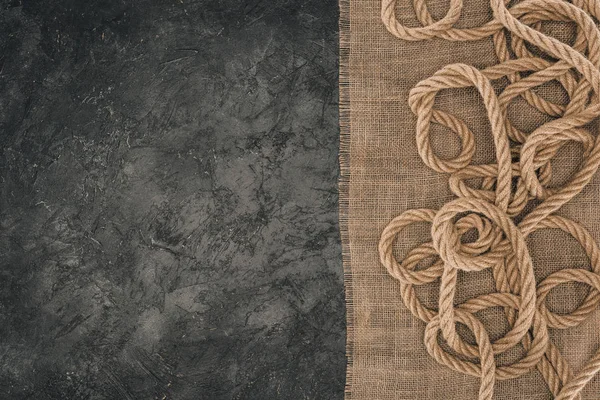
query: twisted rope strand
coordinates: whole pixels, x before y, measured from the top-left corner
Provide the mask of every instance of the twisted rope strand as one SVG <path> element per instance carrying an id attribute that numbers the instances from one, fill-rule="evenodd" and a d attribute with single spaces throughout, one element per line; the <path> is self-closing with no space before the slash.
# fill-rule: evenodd
<path id="1" fill-rule="evenodd" d="M 379 244 L 380 259 L 390 275 L 399 281 L 402 299 L 412 313 L 427 324 L 424 339 L 428 353 L 439 362 L 457 371 L 480 378 L 479 400 L 492 399 L 495 379 L 513 379 L 537 368 L 557 399 L 580 399 L 581 390 L 600 370 L 600 348 L 576 375 L 548 336 L 548 328 L 565 329 L 579 325 L 600 305 L 600 249 L 591 234 L 575 221 L 556 215 L 557 211 L 586 187 L 600 166 L 600 137 L 592 135 L 587 125 L 600 115 L 600 32 L 592 18 L 600 19 L 600 0 L 525 0 L 509 7 L 510 0 L 489 0 L 494 19 L 478 27 L 456 28 L 463 6 L 462 0 L 450 0 L 448 13 L 437 22 L 430 14 L 425 0 L 412 0 L 419 27 L 405 27 L 396 18 L 397 0 L 382 0 L 381 17 L 388 31 L 402 40 L 415 41 L 438 39 L 453 41 L 477 41 L 491 37 L 499 64 L 480 70 L 465 64 L 450 64 L 420 82 L 410 91 L 408 101 L 411 111 L 417 116 L 416 131 L 417 149 L 424 163 L 437 172 L 449 174 L 450 189 L 457 197 L 438 210 L 422 209 L 409 210 L 394 218 L 383 231 Z M 590 261 L 591 270 L 566 268 L 552 274 L 536 285 L 532 262 L 525 240 L 531 233 L 542 229 L 557 229 L 569 234 L 581 245 Z M 440 90 L 474 87 L 482 98 L 491 127 L 496 151 L 494 164 L 473 164 L 475 136 L 466 123 L 456 116 L 433 107 Z M 580 305 L 567 315 L 549 311 L 545 301 L 552 288 L 567 282 L 579 282 L 589 285 L 591 290 Z M 456 304 L 457 271 L 479 271 L 491 268 L 496 291 Z M 567 183 L 559 187 L 552 187 L 552 159 L 567 142 L 579 142 L 584 150 L 580 166 Z M 522 98 L 535 109 L 553 119 L 528 134 L 516 128 L 508 118 L 508 107 L 516 98 Z M 415 247 L 399 262 L 393 254 L 393 246 L 401 232 L 416 223 L 430 223 L 432 241 Z M 441 124 L 459 137 L 462 148 L 455 158 L 443 158 L 435 154 L 430 142 L 431 124 Z M 493 307 L 502 307 L 511 329 L 493 342 L 475 313 Z M 568 45 L 541 32 L 543 21 L 570 21 L 577 25 L 573 45 Z M 425 307 L 416 294 L 415 287 L 438 281 L 440 292 L 437 310 Z M 568 104 L 556 104 L 542 97 L 535 89 L 550 82 L 557 82 L 568 95 Z M 510 365 L 497 366 L 494 357 L 519 345 L 525 349 L 525 356 Z M 466 342 L 456 330 L 457 322 L 467 326 L 474 334 L 476 345 Z M 500 94 L 494 91 L 492 81 L 505 78 L 508 82 Z M 555 60 L 537 56 L 526 45 L 532 45 Z M 470 231 L 476 232 L 476 240 L 464 243 L 463 236 Z M 440 347 L 440 337 L 449 345 L 453 353 Z M 481 182 L 474 186 L 466 182 L 478 178 Z M 534 199 L 537 205 L 522 215 Z M 417 269 L 427 259 L 429 266 Z M 518 225 L 513 219 L 521 215 Z"/>

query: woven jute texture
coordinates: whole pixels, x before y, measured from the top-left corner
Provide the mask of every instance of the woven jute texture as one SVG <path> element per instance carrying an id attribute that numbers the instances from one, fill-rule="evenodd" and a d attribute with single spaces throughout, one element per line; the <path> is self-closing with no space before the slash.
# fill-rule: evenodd
<path id="1" fill-rule="evenodd" d="M 340 218 L 347 302 L 347 376 L 346 399 L 358 400 L 419 399 L 507 399 L 600 398 L 600 376 L 589 363 L 600 351 L 600 315 L 597 291 L 589 288 L 599 281 L 592 272 L 579 280 L 577 270 L 592 271 L 599 260 L 595 243 L 600 240 L 600 179 L 597 172 L 575 195 L 530 229 L 519 225 L 554 193 L 570 183 L 591 159 L 598 131 L 595 115 L 571 128 L 558 127 L 552 135 L 570 138 L 542 139 L 539 146 L 549 146 L 550 157 L 531 168 L 545 194 L 518 180 L 526 137 L 551 121 L 563 118 L 586 74 L 573 67 L 569 72 L 575 87 L 566 90 L 556 79 L 532 87 L 530 93 L 558 107 L 541 112 L 523 94 L 514 97 L 499 118 L 525 134 L 521 141 L 509 139 L 508 185 L 511 194 L 503 205 L 498 134 L 509 130 L 493 121 L 489 107 L 511 82 L 489 68 L 501 64 L 491 35 L 480 40 L 455 41 L 436 33 L 419 40 L 407 40 L 390 31 L 382 19 L 382 0 L 340 0 L 340 165 Z M 417 137 L 418 120 L 409 103 L 413 87 L 425 92 L 441 83 L 429 80 L 437 73 L 441 81 L 479 80 L 477 85 L 459 84 L 436 91 L 434 107 L 462 121 L 474 136 L 474 153 L 468 165 L 491 165 L 489 181 L 462 176 L 463 186 L 486 189 L 470 196 L 451 190 L 451 175 L 465 167 L 433 168 L 421 157 Z M 537 16 L 523 22 L 548 36 L 576 48 L 577 26 L 559 11 L 540 11 L 544 20 L 560 20 L 537 24 Z M 428 141 L 433 151 L 441 160 L 455 158 L 466 147 L 454 132 L 432 121 Z M 465 0 L 454 28 L 478 27 L 495 18 L 490 0 Z M 420 253 L 432 255 L 415 266 L 417 271 L 433 270 L 427 283 L 411 285 L 400 270 L 411 251 L 425 243 L 433 243 Z M 520 80 L 559 62 L 563 58 L 525 40 L 521 50 L 540 60 L 536 71 L 528 67 L 517 71 Z M 444 327 L 443 317 L 434 317 L 440 305 L 440 283 L 442 271 L 456 276 L 451 299 L 453 320 Z M 402 26 L 420 27 L 412 0 L 398 0 L 394 5 L 395 17 Z M 441 20 L 458 1 L 430 0 L 425 3 L 434 20 Z M 588 76 L 597 77 L 597 44 L 591 36 L 579 51 L 594 69 Z M 415 316 L 403 299 L 408 286 L 431 315 Z M 577 4 L 588 16 L 600 10 L 598 0 L 569 2 L 565 13 L 576 13 Z M 411 217 L 414 223 L 390 233 L 394 219 L 413 209 L 432 210 Z M 498 352 L 502 341 L 522 320 L 527 320 L 516 345 Z M 518 272 L 500 289 L 498 272 L 509 265 L 512 259 Z M 575 321 L 564 323 L 560 315 L 571 315 L 588 297 L 592 306 Z M 475 367 L 470 373 L 443 364 L 444 354 Z M 509 369 L 537 349 L 541 352 L 531 365 L 516 372 Z M 599 95 L 587 86 L 579 112 L 594 105 Z M 524 206 L 511 214 L 521 184 L 527 194 Z M 588 368 L 588 378 L 582 384 L 560 391 Z M 511 47 L 520 39 L 508 29 L 499 28 Z M 470 298 L 488 302 L 480 309 L 468 306 Z M 491 85 L 485 102 L 481 82 Z M 487 236 L 492 244 L 468 247 L 468 243 L 482 243 Z M 532 0 L 532 9 L 543 8 L 543 2 Z M 450 345 L 447 340 L 453 333 L 461 339 Z M 485 297 L 489 293 L 501 293 L 495 301 Z M 518 60 L 513 48 L 506 57 Z M 583 20 L 597 24 L 596 16 Z M 509 8 L 524 2 L 507 2 Z M 393 260 L 384 254 L 387 248 L 393 255 Z M 416 114 L 428 112 L 415 106 Z M 457 64 L 440 75 L 439 70 Z M 469 197 L 468 206 L 459 202 Z M 527 285 L 529 272 L 534 279 Z"/>

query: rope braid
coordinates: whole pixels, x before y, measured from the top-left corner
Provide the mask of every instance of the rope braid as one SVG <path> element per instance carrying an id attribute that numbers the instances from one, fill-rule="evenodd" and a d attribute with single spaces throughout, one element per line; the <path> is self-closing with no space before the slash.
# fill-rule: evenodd
<path id="1" fill-rule="evenodd" d="M 419 154 L 426 165 L 437 172 L 448 174 L 450 189 L 457 197 L 438 210 L 422 209 L 409 210 L 394 218 L 383 231 L 378 248 L 381 262 L 391 276 L 400 282 L 401 296 L 409 310 L 426 324 L 424 340 L 428 353 L 440 363 L 454 370 L 480 378 L 479 400 L 492 399 L 495 381 L 516 378 L 537 368 L 556 399 L 580 399 L 581 390 L 600 370 L 600 350 L 575 374 L 549 337 L 548 328 L 563 329 L 577 326 L 599 307 L 600 301 L 600 249 L 591 234 L 579 224 L 555 213 L 586 187 L 600 166 L 600 138 L 591 134 L 588 124 L 600 116 L 600 32 L 594 20 L 600 19 L 600 0 L 523 0 L 509 7 L 510 0 L 489 0 L 494 19 L 478 27 L 463 29 L 453 27 L 461 16 L 463 0 L 451 0 L 447 14 L 437 22 L 430 14 L 425 0 L 413 0 L 416 17 L 422 26 L 415 28 L 403 26 L 396 18 L 396 0 L 382 0 L 381 17 L 388 31 L 402 40 L 419 41 L 437 38 L 452 41 L 475 41 L 491 37 L 499 64 L 480 70 L 465 64 L 447 65 L 428 78 L 420 82 L 410 91 L 408 103 L 416 118 L 416 141 Z M 460 118 L 433 107 L 440 90 L 474 87 L 482 98 L 493 134 L 496 161 L 490 164 L 472 164 L 476 136 Z M 580 243 L 591 263 L 591 270 L 566 268 L 553 273 L 536 285 L 532 261 L 526 242 L 528 236 L 541 229 L 554 229 L 567 233 Z M 567 282 L 582 282 L 592 288 L 583 302 L 570 314 L 556 314 L 547 309 L 545 301 L 552 288 Z M 549 187 L 552 175 L 551 160 L 568 142 L 579 142 L 583 148 L 583 160 L 569 182 L 559 187 Z M 492 270 L 496 291 L 455 304 L 458 271 L 479 271 Z M 508 104 L 519 97 L 552 120 L 539 126 L 531 133 L 521 132 L 507 117 Z M 399 262 L 393 254 L 393 245 L 401 231 L 416 223 L 431 224 L 431 241 L 415 247 Z M 461 140 L 461 151 L 455 158 L 437 157 L 430 143 L 430 128 L 433 123 L 447 127 Z M 493 307 L 502 307 L 510 325 L 507 334 L 493 341 L 475 313 Z M 541 32 L 543 21 L 567 21 L 576 23 L 577 29 L 574 44 L 568 45 Z M 559 82 L 569 97 L 568 105 L 557 104 L 541 97 L 534 89 L 551 81 Z M 440 280 L 440 292 L 437 310 L 425 307 L 416 295 L 415 287 Z M 496 365 L 494 357 L 515 347 L 522 346 L 526 353 L 510 365 Z M 456 322 L 472 330 L 477 345 L 469 344 L 456 331 Z M 493 89 L 492 81 L 505 79 L 509 83 L 498 95 Z M 473 229 L 477 237 L 474 242 L 463 243 L 462 236 Z M 537 57 L 525 44 L 532 45 L 553 59 Z M 454 353 L 445 350 L 438 342 L 441 336 Z M 435 260 L 426 268 L 416 269 L 426 259 Z M 466 182 L 480 177 L 478 188 Z"/>

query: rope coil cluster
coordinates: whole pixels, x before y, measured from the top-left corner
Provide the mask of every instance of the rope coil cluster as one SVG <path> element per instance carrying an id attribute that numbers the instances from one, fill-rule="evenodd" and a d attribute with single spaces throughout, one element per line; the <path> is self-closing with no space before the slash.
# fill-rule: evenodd
<path id="1" fill-rule="evenodd" d="M 494 18 L 480 27 L 462 29 L 453 27 L 461 16 L 462 0 L 450 0 L 449 12 L 436 22 L 428 11 L 426 0 L 413 0 L 417 18 L 422 26 L 413 29 L 400 24 L 395 15 L 396 0 L 382 0 L 382 19 L 389 32 L 400 39 L 414 41 L 438 38 L 454 41 L 472 41 L 492 37 L 499 64 L 482 70 L 463 64 L 448 65 L 412 88 L 408 100 L 411 110 L 417 117 L 417 147 L 424 164 L 436 171 L 448 174 L 450 189 L 458 198 L 445 204 L 440 210 L 420 209 L 409 210 L 392 220 L 382 233 L 379 245 L 380 260 L 389 273 L 399 281 L 403 301 L 414 315 L 427 323 L 424 340 L 429 354 L 439 362 L 457 371 L 482 378 L 478 399 L 492 399 L 495 381 L 518 377 L 537 368 L 557 399 L 579 399 L 581 391 L 600 369 L 600 349 L 575 375 L 548 335 L 548 328 L 562 329 L 577 326 L 600 305 L 600 250 L 590 233 L 577 222 L 554 214 L 588 184 L 600 165 L 600 139 L 592 135 L 587 125 L 600 115 L 600 33 L 593 18 L 600 19 L 600 0 L 525 0 L 508 7 L 509 0 L 490 0 Z M 476 87 L 484 103 L 494 139 L 496 162 L 492 164 L 473 164 L 475 135 L 460 118 L 433 107 L 439 90 Z M 542 229 L 558 229 L 570 235 L 580 243 L 591 263 L 591 270 L 566 268 L 552 274 L 536 285 L 532 262 L 525 240 L 531 233 Z M 491 268 L 497 292 L 479 296 L 457 305 L 455 299 L 458 271 L 479 271 Z M 552 288 L 566 282 L 579 282 L 590 286 L 590 292 L 577 309 L 568 314 L 552 313 L 544 302 Z M 570 142 L 580 143 L 584 150 L 580 166 L 567 183 L 559 187 L 550 187 L 552 175 L 551 160 L 563 146 Z M 518 130 L 507 117 L 507 107 L 519 96 L 537 110 L 553 118 L 529 133 Z M 400 263 L 393 255 L 393 245 L 400 232 L 415 223 L 430 223 L 432 241 L 412 249 Z M 440 124 L 455 133 L 461 141 L 460 155 L 450 159 L 438 157 L 431 146 L 429 134 L 432 123 Z M 493 307 L 502 307 L 511 328 L 505 335 L 493 342 L 475 313 Z M 569 45 L 541 32 L 542 21 L 568 21 L 577 24 L 575 43 Z M 552 81 L 558 82 L 569 96 L 568 105 L 558 104 L 545 99 L 535 92 L 535 88 Z M 440 280 L 438 310 L 425 307 L 415 293 L 415 287 Z M 494 357 L 515 347 L 522 346 L 526 354 L 511 365 L 497 365 Z M 476 345 L 468 343 L 456 331 L 457 322 L 467 326 L 474 334 Z M 491 84 L 497 79 L 506 79 L 509 83 L 498 96 Z M 461 239 L 469 230 L 478 233 L 475 241 L 466 243 Z M 526 45 L 532 44 L 552 58 L 536 56 Z M 525 207 L 535 199 L 538 205 L 523 217 Z M 434 258 L 434 262 L 427 268 L 417 269 L 421 262 Z M 441 335 L 453 352 L 447 351 L 438 343 Z M 466 184 L 472 178 L 480 178 L 481 185 Z M 523 216 L 518 224 L 514 221 L 517 215 Z"/>

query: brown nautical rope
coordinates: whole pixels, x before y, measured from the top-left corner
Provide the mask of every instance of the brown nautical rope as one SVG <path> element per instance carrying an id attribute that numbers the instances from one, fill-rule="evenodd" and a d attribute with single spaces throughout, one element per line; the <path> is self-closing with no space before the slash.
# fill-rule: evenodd
<path id="1" fill-rule="evenodd" d="M 600 249 L 587 230 L 574 221 L 554 214 L 588 184 L 600 165 L 600 139 L 590 133 L 589 124 L 600 115 L 600 33 L 594 20 L 600 19 L 600 0 L 525 0 L 508 7 L 510 0 L 490 0 L 494 19 L 478 27 L 465 29 L 454 28 L 461 15 L 463 0 L 449 0 L 449 11 L 436 22 L 428 11 L 426 0 L 413 0 L 417 18 L 422 27 L 405 27 L 396 19 L 395 8 L 398 0 L 382 0 L 382 19 L 389 32 L 402 40 L 417 41 L 437 38 L 453 41 L 473 41 L 491 37 L 499 64 L 481 70 L 465 64 L 447 65 L 428 78 L 420 82 L 410 91 L 408 103 L 416 117 L 417 149 L 424 163 L 435 171 L 448 174 L 450 189 L 458 198 L 447 203 L 439 210 L 421 209 L 408 210 L 392 220 L 382 233 L 379 245 L 380 260 L 390 274 L 399 281 L 403 301 L 415 316 L 427 323 L 424 339 L 429 355 L 454 370 L 481 378 L 479 399 L 492 399 L 495 379 L 512 379 L 538 368 L 556 399 L 578 399 L 583 388 L 600 370 L 600 349 L 575 375 L 549 337 L 547 328 L 562 329 L 577 326 L 600 305 Z M 462 119 L 433 107 L 439 90 L 474 86 L 485 106 L 494 139 L 496 162 L 491 164 L 473 164 L 475 136 Z M 564 269 L 554 273 L 536 285 L 532 261 L 525 240 L 531 233 L 543 229 L 557 229 L 569 234 L 580 243 L 591 263 L 591 271 L 580 269 Z M 590 292 L 577 309 L 568 314 L 554 314 L 544 305 L 548 294 L 556 286 L 568 282 L 579 282 L 590 286 Z M 579 142 L 584 150 L 579 170 L 562 187 L 551 187 L 551 160 L 567 142 Z M 460 304 L 455 304 L 458 271 L 479 271 L 490 268 L 495 281 L 496 292 L 472 298 Z M 518 97 L 553 119 L 529 133 L 521 132 L 508 118 L 507 107 Z M 432 241 L 413 248 L 400 263 L 393 254 L 393 245 L 401 231 L 416 223 L 430 223 Z M 436 155 L 430 143 L 430 128 L 433 123 L 442 125 L 456 134 L 462 143 L 459 155 L 449 159 Z M 493 307 L 503 307 L 511 329 L 503 336 L 493 341 L 474 313 Z M 571 46 L 541 32 L 542 21 L 572 21 L 578 26 L 575 41 Z M 556 104 L 535 93 L 535 88 L 552 81 L 559 82 L 569 97 L 568 105 Z M 415 287 L 440 280 L 438 310 L 425 307 L 416 295 Z M 496 365 L 494 357 L 518 345 L 524 346 L 525 355 L 511 365 Z M 467 326 L 474 334 L 476 345 L 470 344 L 457 333 L 456 322 Z M 491 82 L 504 78 L 509 84 L 497 95 Z M 477 235 L 476 241 L 464 243 L 463 236 L 473 229 Z M 533 45 L 552 59 L 534 54 L 525 44 Z M 428 268 L 416 269 L 426 259 L 435 259 Z M 479 177 L 482 183 L 475 187 L 466 182 Z M 440 346 L 440 336 L 452 351 Z"/>

